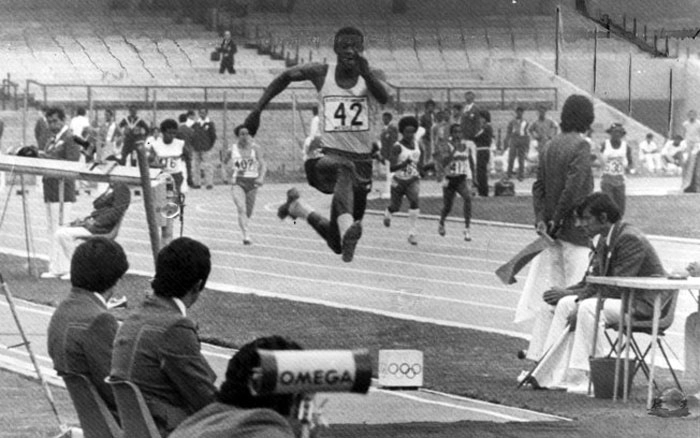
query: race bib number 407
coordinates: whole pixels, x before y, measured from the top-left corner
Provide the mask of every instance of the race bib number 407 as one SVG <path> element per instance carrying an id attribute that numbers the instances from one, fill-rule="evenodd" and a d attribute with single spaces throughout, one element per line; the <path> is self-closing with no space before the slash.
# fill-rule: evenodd
<path id="1" fill-rule="evenodd" d="M 324 104 L 324 132 L 330 132 L 369 131 L 369 118 L 368 113 L 369 108 L 367 96 L 327 96 L 323 98 Z"/>

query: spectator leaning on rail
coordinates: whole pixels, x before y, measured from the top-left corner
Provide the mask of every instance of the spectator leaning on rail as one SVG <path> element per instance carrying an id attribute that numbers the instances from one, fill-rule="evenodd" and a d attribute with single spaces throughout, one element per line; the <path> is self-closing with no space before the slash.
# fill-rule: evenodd
<path id="1" fill-rule="evenodd" d="M 186 420 L 171 434 L 169 438 L 194 438 L 198 437 L 217 438 L 239 437 L 258 438 L 292 438 L 300 436 L 300 424 L 296 415 L 305 394 L 280 394 L 261 396 L 252 393 L 250 383 L 251 377 L 260 365 L 259 349 L 270 350 L 302 350 L 298 344 L 278 336 L 270 336 L 257 339 L 243 346 L 229 361 L 225 379 L 216 397 L 216 401 L 201 410 Z M 320 428 L 315 428 L 312 423 L 311 435 L 316 436 Z"/>
<path id="2" fill-rule="evenodd" d="M 105 381 L 110 372 L 113 344 L 118 328 L 118 321 L 108 310 L 107 304 L 112 297 L 115 286 L 128 269 L 129 265 L 122 247 L 114 241 L 100 237 L 93 237 L 84 242 L 76 248 L 71 261 L 71 281 L 72 287 L 69 295 L 58 305 L 49 322 L 47 343 L 49 356 L 53 359 L 54 368 L 60 376 L 68 374 L 80 374 L 86 376 L 92 383 L 115 417 L 117 413 L 116 403 L 111 389 Z"/>
<path id="3" fill-rule="evenodd" d="M 138 386 L 161 433 L 165 436 L 185 419 L 213 401 L 215 394 L 215 374 L 202 354 L 196 323 L 187 316 L 187 310 L 197 301 L 205 286 L 211 269 L 211 257 L 208 247 L 186 236 L 174 240 L 160 251 L 157 257 L 155 277 L 152 282 L 153 295 L 147 296 L 141 306 L 128 316 L 118 331 L 114 344 L 111 375 L 112 379 L 129 381 Z"/>

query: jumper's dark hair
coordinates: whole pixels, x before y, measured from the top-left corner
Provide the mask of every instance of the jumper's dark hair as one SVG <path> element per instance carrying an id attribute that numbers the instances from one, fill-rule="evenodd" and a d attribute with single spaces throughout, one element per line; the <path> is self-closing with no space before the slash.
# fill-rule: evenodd
<path id="1" fill-rule="evenodd" d="M 594 120 L 594 110 L 593 103 L 587 97 L 580 95 L 571 95 L 566 100 L 562 108 L 561 117 L 561 128 L 563 133 L 575 132 L 584 133 L 588 131 Z"/>
<path id="2" fill-rule="evenodd" d="M 241 129 L 248 129 L 247 125 L 241 124 L 234 128 L 234 134 L 237 138 L 238 137 Z M 250 131 L 249 132 L 250 134 Z"/>
<path id="3" fill-rule="evenodd" d="M 173 297 L 182 298 L 194 286 L 201 280 L 201 288 L 204 288 L 211 269 L 211 256 L 208 247 L 192 238 L 182 237 L 172 241 L 158 253 L 156 264 L 156 273 L 151 285 L 155 294 L 164 297 Z"/>
<path id="4" fill-rule="evenodd" d="M 125 274 L 129 267 L 126 255 L 122 247 L 116 242 L 110 239 L 95 236 L 88 239 L 76 248 L 71 259 L 71 285 L 88 291 L 101 293 L 113 287 L 121 277 Z"/>
<path id="5" fill-rule="evenodd" d="M 226 372 L 225 379 L 216 395 L 219 402 L 231 405 L 245 409 L 262 408 L 272 409 L 284 416 L 289 416 L 295 398 L 294 394 L 257 396 L 252 394 L 249 383 L 254 368 L 260 366 L 259 349 L 270 350 L 302 350 L 301 346 L 280 336 L 270 336 L 257 339 L 243 346 L 230 360 Z"/>
<path id="6" fill-rule="evenodd" d="M 85 116 L 86 114 L 86 109 L 83 107 L 78 107 L 76 111 L 76 114 L 79 116 Z"/>
<path id="7" fill-rule="evenodd" d="M 400 133 L 403 134 L 404 129 L 407 127 L 412 126 L 417 130 L 419 126 L 419 123 L 416 117 L 412 116 L 403 116 L 399 121 L 398 128 Z"/>
<path id="8" fill-rule="evenodd" d="M 605 213 L 609 222 L 614 223 L 620 220 L 621 214 L 619 207 L 608 194 L 601 192 L 594 192 L 586 197 L 576 208 L 576 214 L 581 217 L 587 208 L 593 216 L 600 220 L 602 213 Z"/>
<path id="9" fill-rule="evenodd" d="M 186 113 L 181 113 L 178 117 L 178 122 L 181 123 L 186 123 L 187 119 L 188 118 Z"/>
<path id="10" fill-rule="evenodd" d="M 172 129 L 177 130 L 179 126 L 177 121 L 173 119 L 166 119 L 160 123 L 160 130 L 161 132 L 165 132 L 167 130 Z"/>

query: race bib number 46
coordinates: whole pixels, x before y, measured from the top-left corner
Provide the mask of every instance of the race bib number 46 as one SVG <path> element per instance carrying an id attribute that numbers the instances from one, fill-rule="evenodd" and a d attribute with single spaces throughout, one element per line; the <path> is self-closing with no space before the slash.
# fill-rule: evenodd
<path id="1" fill-rule="evenodd" d="M 367 96 L 326 96 L 324 99 L 324 132 L 338 132 L 369 131 L 368 100 Z"/>

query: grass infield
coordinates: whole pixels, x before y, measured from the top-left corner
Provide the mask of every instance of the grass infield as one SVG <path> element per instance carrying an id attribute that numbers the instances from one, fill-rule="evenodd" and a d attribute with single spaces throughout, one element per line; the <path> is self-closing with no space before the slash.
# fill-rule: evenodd
<path id="1" fill-rule="evenodd" d="M 488 436 L 521 437 L 653 437 L 663 433 L 667 436 L 691 436 L 698 431 L 698 415 L 674 420 L 647 416 L 644 408 L 645 384 L 641 377 L 636 380 L 631 403 L 625 404 L 551 391 L 516 390 L 515 376 L 529 365 L 516 358 L 516 352 L 526 347 L 526 341 L 497 334 L 402 320 L 359 312 L 251 295 L 239 295 L 207 290 L 191 311 L 191 316 L 198 322 L 203 341 L 235 348 L 261 335 L 282 334 L 297 341 L 306 348 L 369 348 L 376 363 L 377 350 L 389 348 L 409 348 L 423 350 L 425 359 L 425 387 L 432 389 L 507 405 L 560 415 L 574 419 L 569 422 L 523 424 L 519 423 L 497 424 L 484 422 L 434 423 L 416 423 L 397 425 L 333 425 L 326 436 L 403 437 L 481 437 Z M 0 254 L 0 262 L 6 282 L 15 297 L 54 306 L 69 293 L 69 284 L 58 280 L 38 280 L 28 275 L 24 259 Z M 49 415 L 36 416 L 32 421 L 26 421 L 23 412 L 36 405 L 40 392 L 27 389 L 26 393 L 15 389 L 12 399 L 0 402 L 3 419 L 18 416 L 16 424 L 26 423 L 27 430 L 41 430 L 47 437 L 56 429 L 55 420 Z M 131 306 L 136 306 L 150 289 L 147 278 L 128 275 L 119 284 L 117 293 L 126 295 Z M 24 385 L 28 388 L 39 385 L 14 377 L 10 379 L 12 389 Z M 662 387 L 671 386 L 670 377 L 661 372 Z M 71 407 L 64 394 L 58 394 L 63 406 Z M 118 309 L 117 316 L 124 317 L 130 309 Z M 0 382 L 8 381 L 2 373 Z"/>

